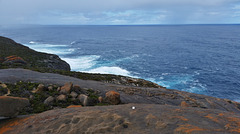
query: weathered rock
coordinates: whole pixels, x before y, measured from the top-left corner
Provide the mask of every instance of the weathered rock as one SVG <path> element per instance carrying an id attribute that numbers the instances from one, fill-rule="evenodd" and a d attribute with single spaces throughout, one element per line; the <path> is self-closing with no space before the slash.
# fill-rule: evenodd
<path id="1" fill-rule="evenodd" d="M 120 133 L 133 134 L 137 133 L 142 134 L 193 134 L 236 134 L 240 133 L 239 125 L 240 123 L 240 114 L 229 112 L 225 112 L 218 110 L 198 108 L 194 108 L 192 107 L 186 108 L 178 106 L 163 105 L 149 104 L 126 104 L 128 105 L 123 105 L 87 107 L 82 107 L 68 108 L 52 110 L 28 117 L 17 119 L 13 119 L 0 124 L 0 133 L 13 134 L 19 133 L 20 134 L 45 133 L 57 134 L 60 133 L 64 134 L 73 133 L 77 134 L 80 133 Z M 135 106 L 134 110 L 131 108 Z"/>
<path id="2" fill-rule="evenodd" d="M 10 90 L 8 89 L 6 84 L 2 83 L 1 85 L 0 83 L 0 96 L 6 96 L 10 94 Z"/>
<path id="3" fill-rule="evenodd" d="M 78 85 L 74 85 L 72 90 L 78 94 L 85 94 L 86 93 L 85 90 L 84 90 Z"/>
<path id="4" fill-rule="evenodd" d="M 32 92 L 33 93 L 39 93 L 45 90 L 45 86 L 43 84 L 39 84 L 36 90 L 35 88 Z"/>
<path id="5" fill-rule="evenodd" d="M 26 60 L 25 62 L 22 58 L 15 55 L 11 56 L 9 56 L 5 58 L 5 61 L 1 64 L 11 64 L 15 63 L 26 64 Z"/>
<path id="6" fill-rule="evenodd" d="M 66 101 L 67 100 L 67 96 L 62 94 L 60 95 L 55 99 L 58 101 Z"/>
<path id="7" fill-rule="evenodd" d="M 73 83 L 71 82 L 67 82 L 69 83 L 65 83 L 65 85 L 61 87 L 60 92 L 61 93 L 65 94 L 69 94 L 70 93 L 73 86 Z"/>
<path id="8" fill-rule="evenodd" d="M 70 94 L 70 96 L 73 98 L 75 98 L 79 95 L 75 92 L 73 90 Z"/>
<path id="9" fill-rule="evenodd" d="M 0 116 L 9 117 L 16 117 L 18 114 L 22 109 L 30 104 L 28 99 L 16 97 L 4 96 L 0 96 Z"/>
<path id="10" fill-rule="evenodd" d="M 180 106 L 183 107 L 189 107 L 189 103 L 188 105 L 185 101 L 182 101 Z"/>
<path id="11" fill-rule="evenodd" d="M 50 96 L 46 99 L 45 98 L 44 104 L 48 105 L 54 101 L 54 97 Z"/>
<path id="12" fill-rule="evenodd" d="M 93 106 L 94 104 L 93 100 L 86 95 L 82 94 L 81 93 L 78 97 L 78 98 L 80 102 L 83 106 Z"/>
<path id="13" fill-rule="evenodd" d="M 110 91 L 106 93 L 106 98 L 105 98 L 107 102 L 111 104 L 116 105 L 121 103 L 120 96 L 121 95 L 117 92 L 113 91 Z"/>
<path id="14" fill-rule="evenodd" d="M 48 86 L 48 90 L 51 91 L 53 90 L 53 86 Z"/>
<path id="15" fill-rule="evenodd" d="M 100 103 L 104 102 L 103 101 L 103 97 L 99 96 L 101 97 L 98 97 L 99 104 Z"/>

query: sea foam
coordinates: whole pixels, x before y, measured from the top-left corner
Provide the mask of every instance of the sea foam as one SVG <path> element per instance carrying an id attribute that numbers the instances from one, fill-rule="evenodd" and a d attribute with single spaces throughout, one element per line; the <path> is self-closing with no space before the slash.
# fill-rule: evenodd
<path id="1" fill-rule="evenodd" d="M 96 65 L 97 61 L 95 61 L 101 57 L 98 55 L 89 55 L 87 56 L 80 56 L 73 58 L 68 58 L 60 57 L 68 63 L 70 64 L 72 72 L 73 71 L 88 71 L 90 69 L 95 65 Z"/>
<path id="2" fill-rule="evenodd" d="M 93 73 L 108 74 L 113 74 L 117 75 L 130 76 L 130 72 L 126 70 L 119 67 L 110 67 L 104 66 L 102 67 L 101 67 L 89 70 L 90 71 L 86 71 L 89 73 Z"/>

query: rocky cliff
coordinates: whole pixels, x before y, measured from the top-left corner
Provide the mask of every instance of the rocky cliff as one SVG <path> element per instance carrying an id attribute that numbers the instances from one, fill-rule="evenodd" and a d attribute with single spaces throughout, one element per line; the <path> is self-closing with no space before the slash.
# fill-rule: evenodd
<path id="1" fill-rule="evenodd" d="M 64 61 L 60 59 L 57 55 L 50 54 L 38 52 L 33 50 L 14 41 L 8 38 L 0 36 L 0 67 L 16 67 L 35 68 L 48 68 L 62 70 L 70 71 L 70 65 Z"/>

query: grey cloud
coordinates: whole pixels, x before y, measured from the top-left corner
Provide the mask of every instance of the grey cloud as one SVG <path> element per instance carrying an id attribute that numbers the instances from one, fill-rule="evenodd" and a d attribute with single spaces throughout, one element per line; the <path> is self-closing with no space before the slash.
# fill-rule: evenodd
<path id="1" fill-rule="evenodd" d="M 103 13 L 108 12 L 116 13 L 130 11 L 143 11 L 145 12 L 150 11 L 149 15 L 154 19 L 154 18 L 151 14 L 155 11 L 162 10 L 169 11 L 166 13 L 159 13 L 155 16 L 166 16 L 164 22 L 167 23 L 175 22 L 184 23 L 188 22 L 192 18 L 199 16 L 202 20 L 204 17 L 211 16 L 210 12 L 226 12 L 226 9 L 230 15 L 231 13 L 230 9 L 235 10 L 233 9 L 236 4 L 240 2 L 239 0 L 0 0 L 0 24 L 19 23 L 34 23 L 39 22 L 40 19 L 47 19 L 43 21 L 47 24 L 49 19 L 54 24 L 54 20 L 60 22 L 67 23 L 71 24 L 71 22 L 78 23 L 83 23 L 83 21 L 86 23 L 90 22 L 94 23 L 94 18 L 85 17 L 94 14 L 95 20 L 98 19 L 98 21 L 102 19 L 102 21 L 106 19 Z M 114 19 L 118 22 L 131 22 L 130 18 L 126 16 L 121 18 L 122 19 L 112 16 L 112 19 Z M 146 17 L 147 13 L 143 15 L 139 15 L 139 20 L 143 19 L 140 17 Z M 65 17 L 60 14 L 65 14 Z M 130 21 L 126 21 L 127 18 Z M 237 11 L 233 11 L 236 13 Z M 56 14 L 53 13 L 56 12 Z"/>

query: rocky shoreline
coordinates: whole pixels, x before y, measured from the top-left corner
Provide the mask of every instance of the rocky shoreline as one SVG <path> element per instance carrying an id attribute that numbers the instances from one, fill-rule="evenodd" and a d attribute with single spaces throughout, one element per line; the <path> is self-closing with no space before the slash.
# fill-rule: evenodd
<path id="1" fill-rule="evenodd" d="M 144 80 L 121 76 L 82 73 L 69 71 L 65 62 L 61 62 L 60 67 L 52 66 L 48 66 L 51 61 L 45 60 L 47 64 L 38 64 L 39 66 L 35 66 L 35 61 L 25 58 L 25 55 L 21 55 L 13 53 L 6 54 L 1 54 L 0 67 L 0 117 L 11 117 L 9 118 L 0 119 L 0 134 L 11 134 L 22 133 L 26 134 L 39 133 L 114 133 L 184 133 L 201 133 L 205 134 L 220 133 L 240 133 L 240 103 L 225 99 L 223 99 L 165 88 L 156 84 Z M 2 49 L 6 49 L 9 44 L 18 44 L 13 41 L 3 37 L 0 37 L 0 45 Z M 52 57 L 54 62 L 56 60 L 61 61 L 58 57 Z M 28 48 L 23 51 L 29 51 Z"/>

